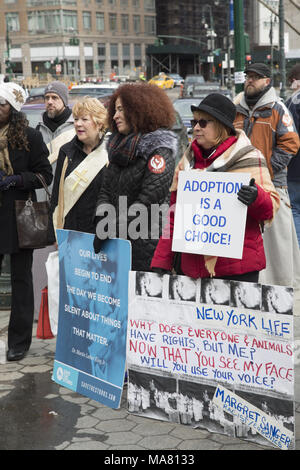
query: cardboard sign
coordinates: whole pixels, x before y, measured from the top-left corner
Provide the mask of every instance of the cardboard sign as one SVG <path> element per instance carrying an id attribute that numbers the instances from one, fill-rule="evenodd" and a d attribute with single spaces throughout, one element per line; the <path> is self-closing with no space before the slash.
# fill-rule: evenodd
<path id="1" fill-rule="evenodd" d="M 247 211 L 247 207 L 237 199 L 237 194 L 243 184 L 249 184 L 250 175 L 243 173 L 239 174 L 229 173 L 207 172 L 193 170 L 180 172 L 179 176 L 172 247 L 173 251 L 242 259 Z"/>
<path id="2" fill-rule="evenodd" d="M 287 287 L 262 285 L 217 279 L 192 279 L 185 276 L 163 276 L 153 273 L 130 272 L 130 283 L 127 344 L 127 361 L 129 373 L 128 396 L 128 410 L 141 416 L 189 425 L 232 436 L 239 437 L 262 444 L 270 442 L 277 447 L 289 448 L 293 446 L 294 422 L 294 363 L 293 326 L 293 290 Z M 222 386 L 227 392 L 216 393 Z M 255 413 L 260 409 L 260 419 Z M 258 419 L 253 423 L 254 415 Z"/>
<path id="3" fill-rule="evenodd" d="M 74 231 L 62 230 L 57 230 L 57 235 L 59 247 L 59 261 L 60 291 L 58 328 L 53 377 L 54 381 L 83 395 L 87 396 L 112 408 L 119 408 L 125 372 L 128 299 L 128 279 L 131 262 L 131 250 L 130 241 L 115 239 L 104 242 L 100 253 L 96 254 L 93 249 L 94 235 Z"/>

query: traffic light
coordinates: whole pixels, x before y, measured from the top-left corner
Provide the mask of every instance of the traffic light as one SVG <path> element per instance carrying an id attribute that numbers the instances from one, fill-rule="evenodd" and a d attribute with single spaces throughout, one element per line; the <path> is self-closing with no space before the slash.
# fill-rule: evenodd
<path id="1" fill-rule="evenodd" d="M 69 45 L 71 45 L 78 46 L 80 41 L 79 42 L 79 38 L 75 37 L 73 37 L 69 39 Z"/>

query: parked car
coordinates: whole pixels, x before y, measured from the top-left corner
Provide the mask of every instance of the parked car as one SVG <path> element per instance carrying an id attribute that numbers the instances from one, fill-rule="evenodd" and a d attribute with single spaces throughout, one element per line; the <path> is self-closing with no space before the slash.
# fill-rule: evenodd
<path id="1" fill-rule="evenodd" d="M 166 75 L 159 75 L 152 77 L 149 81 L 150 84 L 154 84 L 163 89 L 170 89 L 174 87 L 174 83 L 175 83 L 173 79 Z"/>
<path id="2" fill-rule="evenodd" d="M 183 77 L 182 77 L 178 74 L 169 74 L 169 77 L 173 79 L 174 81 L 174 87 L 179 86 L 184 83 L 184 81 Z"/>
<path id="3" fill-rule="evenodd" d="M 181 91 L 180 96 L 182 97 L 186 97 L 190 96 L 190 92 L 194 84 L 204 84 L 205 82 L 204 77 L 201 75 L 187 75 L 185 78 L 183 85 L 181 87 Z"/>
<path id="4" fill-rule="evenodd" d="M 35 99 L 40 97 L 40 98 L 44 96 L 45 86 L 41 87 L 35 87 L 29 90 L 29 94 L 26 100 L 26 102 L 31 102 L 29 101 L 35 100 Z"/>
<path id="5" fill-rule="evenodd" d="M 45 108 L 44 99 L 40 98 L 37 98 L 32 100 L 32 102 L 26 102 L 22 108 L 21 110 L 26 116 L 29 122 L 29 126 L 35 128 L 39 122 L 41 118 L 41 116 L 45 110 Z"/>
<path id="6" fill-rule="evenodd" d="M 220 90 L 220 86 L 218 83 L 214 82 L 206 82 L 202 84 L 197 83 L 192 85 L 189 92 L 190 96 L 194 97 L 199 95 L 201 96 L 205 94 L 206 95 L 211 94 L 209 93 L 214 93 Z"/>
<path id="7" fill-rule="evenodd" d="M 44 99 L 39 97 L 30 102 L 26 102 L 21 110 L 24 114 L 25 113 L 31 127 L 35 128 L 41 119 L 41 117 L 45 110 L 45 106 Z M 108 93 L 96 97 L 103 103 L 107 108 L 109 100 L 112 95 L 112 91 Z M 70 98 L 68 104 L 68 105 L 71 110 L 78 97 L 74 98 L 76 99 Z"/>
<path id="8" fill-rule="evenodd" d="M 199 99 L 189 98 L 179 98 L 173 102 L 173 105 L 175 109 L 179 115 L 186 129 L 189 144 L 191 142 L 193 133 L 190 121 L 193 119 L 193 114 L 191 110 L 191 105 L 198 105 L 199 103 Z"/>
<path id="9" fill-rule="evenodd" d="M 108 83 L 94 84 L 89 83 L 80 85 L 74 85 L 69 91 L 69 95 L 70 99 L 76 99 L 86 95 L 93 96 L 99 96 L 107 94 L 112 94 L 117 87 L 118 89 L 119 83 L 113 82 L 106 82 Z"/>
<path id="10" fill-rule="evenodd" d="M 178 162 L 181 158 L 187 147 L 189 143 L 186 126 L 185 126 L 181 117 L 179 113 L 176 110 L 176 121 L 172 128 L 172 131 L 177 135 L 178 141 L 178 149 L 175 161 L 176 166 Z"/>
<path id="11" fill-rule="evenodd" d="M 211 93 L 220 93 L 226 96 L 230 99 L 232 100 L 233 99 L 232 92 L 226 88 L 221 87 L 220 85 L 214 82 L 205 82 L 205 84 L 198 85 L 200 84 L 193 85 L 193 87 L 190 93 L 190 97 L 202 99 L 206 96 Z"/>

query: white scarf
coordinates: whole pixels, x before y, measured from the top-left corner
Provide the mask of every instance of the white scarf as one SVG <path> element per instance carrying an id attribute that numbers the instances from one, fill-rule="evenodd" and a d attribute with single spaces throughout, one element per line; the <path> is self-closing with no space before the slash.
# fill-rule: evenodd
<path id="1" fill-rule="evenodd" d="M 106 149 L 106 143 L 104 142 L 92 152 L 69 174 L 64 181 L 64 176 L 68 161 L 68 157 L 66 157 L 62 171 L 59 194 L 58 203 L 53 214 L 53 219 L 54 229 L 63 228 L 64 224 L 65 218 L 69 212 L 99 172 L 108 162 L 108 157 Z"/>

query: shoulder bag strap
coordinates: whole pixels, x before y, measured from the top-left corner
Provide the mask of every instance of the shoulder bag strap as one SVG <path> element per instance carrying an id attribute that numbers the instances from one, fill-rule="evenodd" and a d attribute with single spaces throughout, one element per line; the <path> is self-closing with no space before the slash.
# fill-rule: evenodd
<path id="1" fill-rule="evenodd" d="M 43 187 L 45 190 L 47 197 L 48 201 L 50 201 L 50 198 L 51 196 L 44 178 L 41 174 L 37 173 L 35 173 L 35 176 L 39 179 L 43 186 Z"/>
<path id="2" fill-rule="evenodd" d="M 56 228 L 61 229 L 64 227 L 64 185 L 65 175 L 68 164 L 68 158 L 66 155 L 63 165 L 60 179 L 58 200 L 57 209 Z"/>

